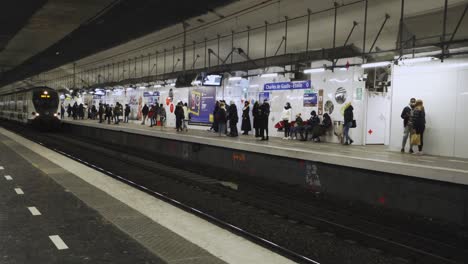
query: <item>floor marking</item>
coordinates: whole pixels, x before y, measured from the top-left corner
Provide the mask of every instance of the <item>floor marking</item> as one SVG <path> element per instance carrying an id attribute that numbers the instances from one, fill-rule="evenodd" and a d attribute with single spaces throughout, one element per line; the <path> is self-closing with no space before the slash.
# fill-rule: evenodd
<path id="1" fill-rule="evenodd" d="M 432 163 L 436 161 L 424 159 L 417 159 L 420 161 L 424 162 L 428 162 Z"/>
<path id="2" fill-rule="evenodd" d="M 36 216 L 41 215 L 41 214 L 37 208 L 35 207 L 28 207 L 29 212 L 30 211 L 33 216 Z"/>
<path id="3" fill-rule="evenodd" d="M 68 248 L 68 247 L 60 237 L 61 236 L 55 235 L 51 235 L 53 236 L 49 236 L 50 239 L 54 244 L 57 248 L 59 250 L 69 249 Z"/>
<path id="4" fill-rule="evenodd" d="M 451 160 L 448 161 L 453 162 L 464 163 L 468 163 L 468 161 L 456 160 L 451 159 Z"/>
<path id="5" fill-rule="evenodd" d="M 22 189 L 20 188 L 16 188 L 14 189 L 17 194 L 19 195 L 23 195 L 24 193 Z"/>
<path id="6" fill-rule="evenodd" d="M 4 170 L 4 167 L 2 166 L 0 166 L 0 170 Z"/>
<path id="7" fill-rule="evenodd" d="M 10 181 L 14 179 L 9 175 L 6 175 L 4 176 L 6 180 Z"/>

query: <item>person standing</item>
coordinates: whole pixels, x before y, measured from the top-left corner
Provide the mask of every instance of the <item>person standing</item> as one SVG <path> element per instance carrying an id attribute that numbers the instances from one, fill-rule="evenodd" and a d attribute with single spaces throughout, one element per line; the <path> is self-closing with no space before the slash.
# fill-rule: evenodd
<path id="1" fill-rule="evenodd" d="M 220 137 L 224 132 L 225 134 L 226 129 L 227 115 L 225 105 L 223 102 L 220 102 L 220 105 L 215 117 L 216 120 L 218 125 L 218 133 Z"/>
<path id="2" fill-rule="evenodd" d="M 282 139 L 290 139 L 290 123 L 292 120 L 292 110 L 291 106 L 289 102 L 288 101 L 284 107 L 281 118 L 283 122 L 284 132 L 284 138 Z"/>
<path id="3" fill-rule="evenodd" d="M 218 125 L 216 117 L 217 115 L 218 110 L 219 112 L 220 102 L 218 101 L 216 101 L 215 106 L 213 112 L 213 122 L 211 127 L 209 131 L 213 130 L 214 132 L 218 132 Z"/>
<path id="4" fill-rule="evenodd" d="M 175 108 L 174 115 L 175 113 L 176 121 L 176 126 L 177 132 L 182 131 L 182 122 L 184 118 L 184 111 L 182 106 L 182 102 L 178 102 Z"/>
<path id="5" fill-rule="evenodd" d="M 111 123 L 112 115 L 112 106 L 106 105 L 106 118 L 108 122 L 109 125 Z"/>
<path id="6" fill-rule="evenodd" d="M 164 125 L 165 127 L 166 115 L 166 111 L 163 105 L 164 104 L 160 104 L 160 106 L 158 110 L 159 112 L 161 126 L 161 130 L 163 130 Z"/>
<path id="7" fill-rule="evenodd" d="M 250 115 L 250 105 L 249 101 L 244 102 L 244 106 L 242 112 L 242 117 L 241 130 L 243 131 L 242 135 L 248 135 L 249 131 L 251 130 Z"/>
<path id="8" fill-rule="evenodd" d="M 68 117 L 67 115 L 68 118 L 71 117 L 72 111 L 72 106 L 69 104 L 68 103 L 67 109 L 67 113 Z"/>
<path id="9" fill-rule="evenodd" d="M 229 118 L 229 122 L 230 130 L 229 136 L 233 137 L 237 137 L 238 135 L 237 122 L 238 124 L 238 116 L 237 107 L 234 102 L 235 101 L 230 101 L 229 114 L 228 113 Z"/>
<path id="10" fill-rule="evenodd" d="M 95 105 L 92 105 L 91 109 L 92 115 L 92 120 L 95 120 L 97 115 L 97 109 Z"/>
<path id="11" fill-rule="evenodd" d="M 423 139 L 425 128 L 426 123 L 425 114 L 425 109 L 423 105 L 423 101 L 419 99 L 415 101 L 415 106 L 413 112 L 412 120 L 414 131 L 414 133 L 420 137 L 420 141 L 418 147 L 418 152 L 413 154 L 423 155 L 422 149 L 423 151 Z M 412 150 L 412 146 L 411 144 L 411 148 Z"/>
<path id="12" fill-rule="evenodd" d="M 184 114 L 183 127 L 182 127 L 187 133 L 188 129 L 188 124 L 190 117 L 188 109 L 188 107 L 187 103 L 184 103 L 183 108 Z"/>
<path id="13" fill-rule="evenodd" d="M 61 105 L 60 118 L 63 120 L 65 116 L 65 109 L 62 103 Z"/>
<path id="14" fill-rule="evenodd" d="M 130 106 L 127 104 L 125 104 L 124 117 L 124 123 L 128 123 L 129 122 Z"/>
<path id="15" fill-rule="evenodd" d="M 155 117 L 157 114 L 155 111 L 155 107 L 154 105 L 150 105 L 148 114 L 148 118 L 150 121 L 150 127 L 153 127 L 155 123 Z"/>
<path id="16" fill-rule="evenodd" d="M 345 140 L 344 145 L 349 145 L 353 143 L 354 142 L 349 135 L 349 129 L 353 127 L 353 122 L 354 118 L 353 111 L 354 109 L 351 103 L 349 103 L 344 112 L 344 142 Z"/>
<path id="17" fill-rule="evenodd" d="M 415 106 L 416 100 L 415 98 L 411 98 L 410 101 L 409 105 L 405 106 L 403 110 L 402 109 L 401 118 L 403 119 L 404 131 L 402 145 L 401 152 L 403 153 L 405 152 L 405 148 L 407 141 L 410 136 L 413 129 L 413 124 L 412 119 L 413 111 Z M 413 153 L 412 147 L 408 152 Z"/>
<path id="18" fill-rule="evenodd" d="M 257 100 L 254 104 L 252 112 L 253 120 L 253 125 L 255 132 L 255 138 L 260 137 L 260 121 L 259 123 L 260 115 L 260 106 Z"/>
<path id="19" fill-rule="evenodd" d="M 268 130 L 268 126 L 270 110 L 270 106 L 267 99 L 265 99 L 263 103 L 260 107 L 260 128 L 261 140 L 269 140 Z"/>
<path id="20" fill-rule="evenodd" d="M 105 111 L 104 107 L 102 103 L 99 103 L 98 116 L 99 114 L 99 123 L 101 123 L 105 120 L 103 120 L 103 116 Z"/>
<path id="21" fill-rule="evenodd" d="M 142 123 L 140 124 L 145 125 L 145 123 L 147 116 L 149 112 L 149 108 L 148 108 L 147 104 L 144 104 L 144 105 L 142 109 L 142 116 L 143 114 Z"/>

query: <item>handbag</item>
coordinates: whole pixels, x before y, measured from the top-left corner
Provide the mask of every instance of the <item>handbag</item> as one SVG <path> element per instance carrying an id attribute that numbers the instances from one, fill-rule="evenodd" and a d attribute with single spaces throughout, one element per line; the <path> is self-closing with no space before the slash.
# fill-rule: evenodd
<path id="1" fill-rule="evenodd" d="M 356 120 L 352 120 L 352 123 L 351 128 L 356 128 L 357 127 Z"/>
<path id="2" fill-rule="evenodd" d="M 421 143 L 421 135 L 419 134 L 413 133 L 415 134 L 411 134 L 411 145 L 420 145 Z"/>

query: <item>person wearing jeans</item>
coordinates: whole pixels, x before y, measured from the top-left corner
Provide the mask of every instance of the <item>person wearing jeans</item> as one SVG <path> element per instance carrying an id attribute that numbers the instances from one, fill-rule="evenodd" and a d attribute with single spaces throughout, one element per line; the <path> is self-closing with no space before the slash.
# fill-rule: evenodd
<path id="1" fill-rule="evenodd" d="M 349 135 L 349 129 L 352 127 L 354 118 L 353 113 L 353 111 L 354 109 L 350 102 L 344 112 L 344 129 L 343 133 L 344 141 L 344 145 L 348 145 L 353 143 L 354 142 Z"/>
<path id="2" fill-rule="evenodd" d="M 404 153 L 405 151 L 405 147 L 408 139 L 411 135 L 411 133 L 413 129 L 413 125 L 412 118 L 413 112 L 415 105 L 416 100 L 415 98 L 411 98 L 410 100 L 410 104 L 404 108 L 401 114 L 401 118 L 403 119 L 404 123 L 404 132 L 403 136 L 401 152 Z M 413 151 L 410 147 L 410 153 L 414 152 Z"/>

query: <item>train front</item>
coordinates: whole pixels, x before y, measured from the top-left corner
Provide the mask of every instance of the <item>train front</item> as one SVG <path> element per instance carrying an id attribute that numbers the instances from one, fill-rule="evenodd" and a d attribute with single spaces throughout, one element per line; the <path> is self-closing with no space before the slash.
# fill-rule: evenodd
<path id="1" fill-rule="evenodd" d="M 57 129 L 60 125 L 59 112 L 59 97 L 58 93 L 54 90 L 50 88 L 37 88 L 32 91 L 32 102 L 33 106 L 32 111 L 32 124 L 33 126 L 43 130 Z"/>

